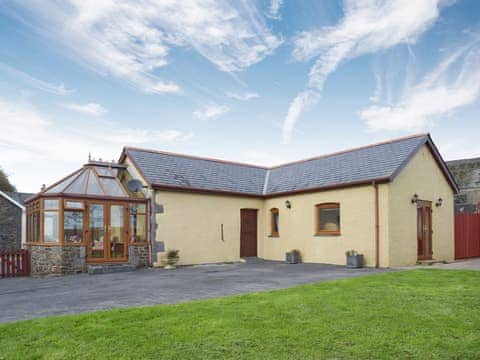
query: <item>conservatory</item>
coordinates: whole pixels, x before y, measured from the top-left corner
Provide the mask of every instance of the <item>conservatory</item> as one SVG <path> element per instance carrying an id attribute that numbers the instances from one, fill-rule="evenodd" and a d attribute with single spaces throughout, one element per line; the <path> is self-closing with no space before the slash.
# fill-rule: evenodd
<path id="1" fill-rule="evenodd" d="M 26 247 L 30 250 L 32 274 L 67 273 L 86 272 L 91 265 L 126 264 L 132 267 L 145 266 L 148 262 L 148 203 L 141 193 L 132 193 L 121 182 L 129 176 L 124 165 L 106 162 L 90 161 L 81 168 L 54 184 L 44 189 L 26 202 L 27 214 L 27 232 Z"/>

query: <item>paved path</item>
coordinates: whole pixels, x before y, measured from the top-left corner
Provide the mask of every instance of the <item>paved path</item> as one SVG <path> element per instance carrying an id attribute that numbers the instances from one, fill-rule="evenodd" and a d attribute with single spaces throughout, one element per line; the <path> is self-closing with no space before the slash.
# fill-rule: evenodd
<path id="1" fill-rule="evenodd" d="M 480 270 L 480 258 L 475 258 L 473 259 L 459 260 L 455 262 L 447 264 L 435 264 L 429 267 L 435 268 L 448 269 L 452 269 L 473 270 Z"/>
<path id="2" fill-rule="evenodd" d="M 242 263 L 183 267 L 173 271 L 158 269 L 145 269 L 132 272 L 97 275 L 88 275 L 84 274 L 58 277 L 34 278 L 17 278 L 0 280 L 0 322 L 8 322 L 45 316 L 93 311 L 121 307 L 140 306 L 180 302 L 184 301 L 289 287 L 300 284 L 379 273 L 386 270 L 364 269 L 350 269 L 340 266 L 317 264 L 302 264 L 290 265 L 280 262 L 256 261 L 252 263 Z"/>

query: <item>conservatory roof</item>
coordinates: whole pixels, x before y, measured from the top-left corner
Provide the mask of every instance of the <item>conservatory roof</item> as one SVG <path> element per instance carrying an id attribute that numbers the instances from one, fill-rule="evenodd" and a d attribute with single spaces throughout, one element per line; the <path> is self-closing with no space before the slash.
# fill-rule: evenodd
<path id="1" fill-rule="evenodd" d="M 114 163 L 96 162 L 89 162 L 81 168 L 64 178 L 43 190 L 37 195 L 63 195 L 74 196 L 97 197 L 129 198 L 129 194 L 118 179 L 117 175 L 120 169 L 125 169 L 124 165 Z"/>

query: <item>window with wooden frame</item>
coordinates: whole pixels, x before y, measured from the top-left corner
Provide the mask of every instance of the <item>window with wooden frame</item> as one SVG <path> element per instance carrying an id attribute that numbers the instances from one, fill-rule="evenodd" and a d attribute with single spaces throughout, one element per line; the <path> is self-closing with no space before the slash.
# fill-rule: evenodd
<path id="1" fill-rule="evenodd" d="M 65 200 L 64 205 L 64 218 L 63 223 L 64 243 L 74 243 L 78 244 L 83 243 L 84 235 L 83 237 L 84 225 L 84 201 Z"/>
<path id="2" fill-rule="evenodd" d="M 270 236 L 273 237 L 278 237 L 279 235 L 279 209 L 277 208 L 272 208 L 270 211 L 271 223 L 271 227 Z"/>
<path id="3" fill-rule="evenodd" d="M 36 243 L 40 241 L 40 201 L 37 200 L 27 205 L 27 242 Z"/>
<path id="4" fill-rule="evenodd" d="M 46 243 L 59 243 L 59 223 L 60 225 L 59 216 L 59 199 L 44 199 L 43 202 L 43 241 Z"/>
<path id="5" fill-rule="evenodd" d="M 132 204 L 130 207 L 130 242 L 135 243 L 142 243 L 147 241 L 147 209 L 145 204 Z"/>
<path id="6" fill-rule="evenodd" d="M 315 205 L 316 229 L 316 235 L 340 235 L 340 203 L 323 203 Z"/>

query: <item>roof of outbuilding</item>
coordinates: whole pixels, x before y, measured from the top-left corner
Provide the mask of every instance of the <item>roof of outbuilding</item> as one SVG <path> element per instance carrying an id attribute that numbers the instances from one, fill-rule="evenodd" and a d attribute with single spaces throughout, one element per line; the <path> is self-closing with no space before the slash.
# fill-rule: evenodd
<path id="1" fill-rule="evenodd" d="M 22 205 L 24 205 L 26 200 L 34 195 L 33 193 L 12 192 L 6 192 L 7 195 L 11 198 L 17 202 Z"/>
<path id="2" fill-rule="evenodd" d="M 252 165 L 144 149 L 125 147 L 122 153 L 121 162 L 127 156 L 149 184 L 156 188 L 222 192 L 256 196 L 267 196 L 288 193 L 309 191 L 360 184 L 376 181 L 391 181 L 403 168 L 413 156 L 423 145 L 427 144 L 453 189 L 457 192 L 457 185 L 428 134 L 421 134 L 313 158 L 268 168 Z"/>

